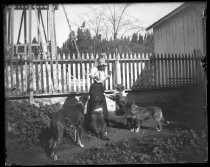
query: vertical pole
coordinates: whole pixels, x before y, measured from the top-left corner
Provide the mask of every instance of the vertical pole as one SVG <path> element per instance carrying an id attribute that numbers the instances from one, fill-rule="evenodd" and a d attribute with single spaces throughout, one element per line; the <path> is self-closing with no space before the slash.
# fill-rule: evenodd
<path id="1" fill-rule="evenodd" d="M 119 84 L 121 83 L 121 73 L 119 59 L 119 55 L 117 52 L 116 57 L 116 63 L 115 61 L 116 69 L 116 83 Z"/>
<path id="2" fill-rule="evenodd" d="M 27 30 L 26 17 L 26 10 L 24 10 L 24 44 L 27 44 Z M 25 48 L 27 47 L 24 47 L 24 52 L 26 52 Z"/>
<path id="3" fill-rule="evenodd" d="M 14 41 L 14 6 L 11 6 L 10 17 L 10 28 L 9 26 L 10 30 L 10 42 L 11 46 L 10 53 L 10 58 L 11 60 L 13 59 L 14 49 L 14 45 L 13 47 Z M 10 66 L 10 70 L 11 84 L 11 88 L 12 88 L 14 87 L 13 82 L 13 62 L 11 62 Z"/>
<path id="4" fill-rule="evenodd" d="M 32 30 L 31 32 L 32 26 L 32 7 L 33 6 L 29 5 L 29 29 L 28 44 L 28 55 L 29 55 L 28 57 L 30 61 L 29 66 L 29 103 L 32 104 L 34 103 L 33 92 L 33 68 L 32 59 L 33 61 L 31 46 L 31 40 Z"/>
<path id="5" fill-rule="evenodd" d="M 54 37 L 53 35 L 54 41 L 53 45 L 55 45 L 54 55 L 53 55 L 56 60 L 58 59 L 57 52 L 56 38 L 55 24 L 55 11 L 53 7 L 53 20 L 52 18 L 53 24 L 53 31 Z M 55 80 L 55 84 L 59 83 L 58 82 L 56 78 Z M 58 75 L 58 70 L 57 73 L 55 75 L 59 76 Z M 55 65 L 58 66 L 58 64 Z"/>
<path id="6" fill-rule="evenodd" d="M 4 27 L 4 56 L 6 59 L 8 48 L 8 21 L 7 23 L 8 15 L 8 9 L 6 6 L 4 9 L 4 25 L 3 23 Z"/>

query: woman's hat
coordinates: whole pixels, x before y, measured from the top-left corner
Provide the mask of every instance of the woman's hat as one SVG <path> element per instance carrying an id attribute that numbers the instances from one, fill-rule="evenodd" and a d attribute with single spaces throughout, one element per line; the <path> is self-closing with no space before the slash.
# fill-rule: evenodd
<path id="1" fill-rule="evenodd" d="M 97 61 L 97 66 L 107 66 L 105 56 L 106 58 L 106 53 L 101 53 L 98 58 Z"/>

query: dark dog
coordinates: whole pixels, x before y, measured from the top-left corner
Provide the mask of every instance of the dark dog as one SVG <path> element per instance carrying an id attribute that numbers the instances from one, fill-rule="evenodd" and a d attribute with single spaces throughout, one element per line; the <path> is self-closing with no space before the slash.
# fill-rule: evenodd
<path id="1" fill-rule="evenodd" d="M 80 147 L 84 147 L 84 146 L 81 142 L 81 137 L 84 119 L 84 107 L 86 103 L 88 100 L 88 96 L 86 95 L 81 96 L 79 100 L 76 99 L 75 96 L 71 95 L 73 96 L 69 96 L 65 102 L 61 111 L 54 113 L 52 117 L 50 126 L 52 130 L 53 134 L 53 145 L 51 157 L 52 155 L 54 158 L 54 160 L 57 160 L 57 151 L 59 146 L 61 142 L 63 137 L 64 131 L 67 127 L 67 125 L 69 125 L 75 128 L 75 140 L 77 144 L 79 144 Z"/>
<path id="2" fill-rule="evenodd" d="M 150 119 L 152 119 L 157 122 L 158 127 L 157 129 L 158 131 L 162 130 L 162 122 L 164 122 L 169 123 L 169 122 L 164 120 L 163 116 L 162 111 L 159 107 L 155 106 L 152 106 L 144 108 L 138 106 L 133 103 L 135 102 L 131 102 L 126 98 L 127 94 L 125 93 L 124 86 L 123 86 L 119 84 L 119 85 L 116 86 L 116 91 L 114 94 L 110 95 L 104 95 L 111 99 L 115 101 L 118 105 L 122 113 L 126 115 L 127 119 L 127 123 L 126 126 L 131 126 L 131 131 L 133 131 L 138 132 L 142 123 L 142 121 Z"/>
<path id="3" fill-rule="evenodd" d="M 109 138 L 107 136 L 107 126 L 106 126 L 104 114 L 103 109 L 103 100 L 98 96 L 97 96 L 93 98 L 94 102 L 90 112 L 88 113 L 90 116 L 89 125 L 90 123 L 90 131 L 91 131 L 95 134 L 100 138 L 104 140 L 109 140 Z"/>

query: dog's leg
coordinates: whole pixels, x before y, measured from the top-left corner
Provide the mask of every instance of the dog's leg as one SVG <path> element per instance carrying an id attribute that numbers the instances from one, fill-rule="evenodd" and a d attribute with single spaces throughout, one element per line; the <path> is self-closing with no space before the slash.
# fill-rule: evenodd
<path id="1" fill-rule="evenodd" d="M 74 135 L 75 143 L 77 143 L 77 131 L 75 127 L 74 131 Z"/>
<path id="2" fill-rule="evenodd" d="M 57 122 L 56 132 L 57 134 L 57 143 L 56 141 L 53 147 L 53 153 L 52 153 L 54 157 L 55 162 L 57 159 L 58 161 L 57 152 L 58 148 L 62 140 L 63 135 L 64 131 L 64 126 L 61 122 Z"/>
<path id="3" fill-rule="evenodd" d="M 134 121 L 134 126 L 135 132 L 139 132 L 140 128 L 138 119 L 135 118 Z"/>
<path id="4" fill-rule="evenodd" d="M 130 121 L 131 131 L 134 132 L 134 119 L 132 118 L 130 118 Z"/>
<path id="5" fill-rule="evenodd" d="M 77 133 L 77 141 L 79 145 L 79 146 L 83 148 L 84 146 L 85 145 L 81 143 L 82 130 L 83 130 L 81 125 L 76 129 Z"/>
<path id="6" fill-rule="evenodd" d="M 157 130 L 159 133 L 162 129 L 162 126 L 161 121 L 159 121 L 157 122 L 158 126 Z"/>

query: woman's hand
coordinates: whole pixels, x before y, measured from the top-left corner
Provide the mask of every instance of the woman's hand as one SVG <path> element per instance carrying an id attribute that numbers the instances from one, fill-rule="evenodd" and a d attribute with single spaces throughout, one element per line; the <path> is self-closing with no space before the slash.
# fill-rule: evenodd
<path id="1" fill-rule="evenodd" d="M 97 76 L 94 76 L 93 79 L 95 81 L 99 81 L 101 79 Z"/>

